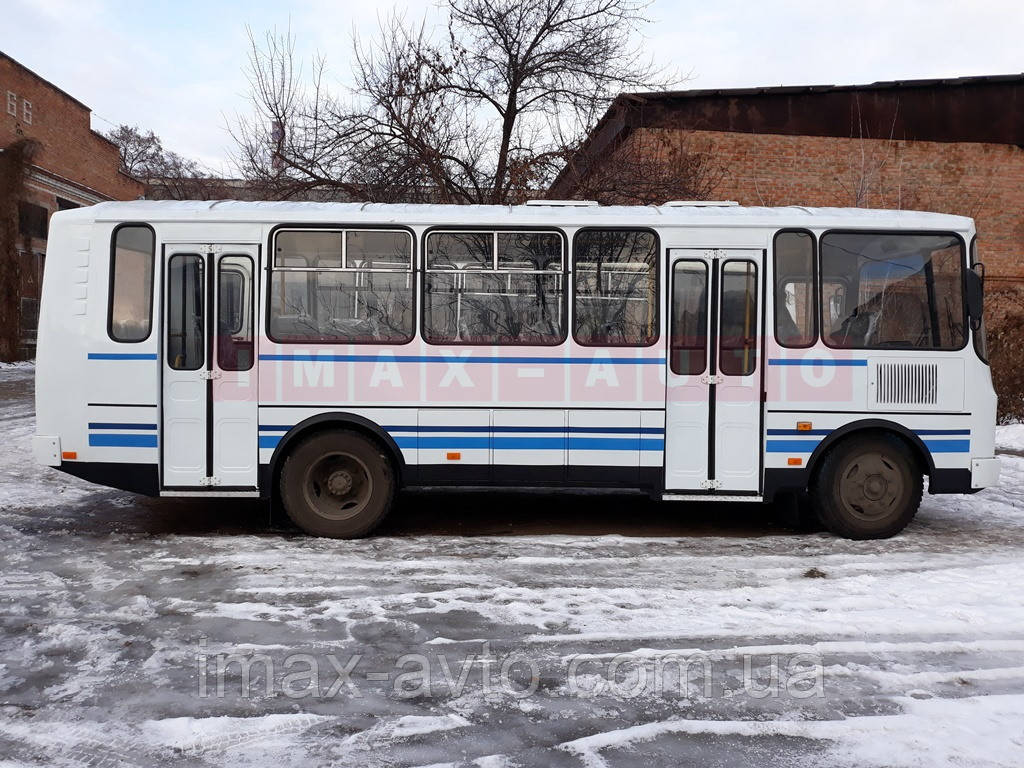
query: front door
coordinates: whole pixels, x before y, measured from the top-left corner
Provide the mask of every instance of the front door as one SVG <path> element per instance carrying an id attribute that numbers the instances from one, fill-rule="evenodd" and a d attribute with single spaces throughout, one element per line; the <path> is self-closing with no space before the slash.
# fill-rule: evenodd
<path id="1" fill-rule="evenodd" d="M 762 251 L 670 249 L 669 253 L 671 301 L 666 406 L 665 490 L 695 494 L 722 492 L 757 493 L 760 488 L 761 433 L 760 316 L 763 302 L 760 295 L 760 272 L 763 266 Z"/>
<path id="2" fill-rule="evenodd" d="M 165 489 L 251 490 L 257 487 L 258 436 L 254 322 L 258 245 L 174 244 L 164 247 L 164 317 L 161 439 L 162 484 Z"/>

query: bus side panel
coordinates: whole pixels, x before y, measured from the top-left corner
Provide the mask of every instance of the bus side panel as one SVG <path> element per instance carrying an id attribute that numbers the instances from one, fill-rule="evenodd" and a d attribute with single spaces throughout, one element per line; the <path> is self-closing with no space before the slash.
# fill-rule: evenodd
<path id="1" fill-rule="evenodd" d="M 85 219 L 89 209 L 56 214 L 52 222 L 44 280 L 37 359 L 37 435 L 59 438 L 59 465 L 62 470 L 91 481 L 144 493 L 157 493 L 158 428 L 159 258 L 154 254 L 153 295 L 149 338 L 137 343 L 117 343 L 108 334 L 112 224 L 93 224 Z"/>

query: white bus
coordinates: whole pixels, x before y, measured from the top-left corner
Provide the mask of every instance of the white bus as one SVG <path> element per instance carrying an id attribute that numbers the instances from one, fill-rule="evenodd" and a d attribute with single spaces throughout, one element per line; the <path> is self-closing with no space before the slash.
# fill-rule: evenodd
<path id="1" fill-rule="evenodd" d="M 365 536 L 384 518 L 398 489 L 411 486 L 612 487 L 638 489 L 665 500 L 770 502 L 781 494 L 800 494 L 837 535 L 863 539 L 892 536 L 917 512 L 926 475 L 929 493 L 968 493 L 999 483 L 994 441 L 996 402 L 986 358 L 974 223 L 969 218 L 907 211 L 740 207 L 730 203 L 671 203 L 655 207 L 605 207 L 579 202 L 492 206 L 137 201 L 108 203 L 55 214 L 51 224 L 38 339 L 35 454 L 39 462 L 94 482 L 145 494 L 198 497 L 250 496 L 278 500 L 297 525 L 311 534 L 336 537 Z"/>

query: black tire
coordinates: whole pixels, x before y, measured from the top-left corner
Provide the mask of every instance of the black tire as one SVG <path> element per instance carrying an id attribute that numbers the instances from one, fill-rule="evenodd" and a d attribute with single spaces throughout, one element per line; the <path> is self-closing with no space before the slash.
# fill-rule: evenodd
<path id="1" fill-rule="evenodd" d="M 346 430 L 334 430 L 315 434 L 303 440 L 288 452 L 281 469 L 280 484 L 282 503 L 290 519 L 305 532 L 316 536 L 334 538 L 357 538 L 369 534 L 384 518 L 390 509 L 396 490 L 395 475 L 390 457 L 377 442 L 357 432 Z"/>
<path id="2" fill-rule="evenodd" d="M 847 438 L 829 451 L 823 459 L 810 488 L 810 498 L 824 526 L 831 532 L 842 537 L 859 540 L 888 538 L 902 531 L 914 517 L 920 504 L 923 485 L 922 471 L 915 457 L 900 438 L 887 433 L 868 433 Z"/>

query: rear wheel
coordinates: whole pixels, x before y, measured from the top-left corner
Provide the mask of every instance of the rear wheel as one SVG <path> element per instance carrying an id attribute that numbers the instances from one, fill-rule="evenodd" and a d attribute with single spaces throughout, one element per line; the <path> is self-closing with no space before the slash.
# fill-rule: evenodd
<path id="1" fill-rule="evenodd" d="M 824 458 L 810 490 L 810 497 L 823 524 L 834 534 L 853 539 L 875 539 L 891 537 L 905 528 L 913 518 L 920 504 L 923 482 L 921 471 L 914 457 L 903 441 L 891 434 L 877 433 L 849 438 L 833 448 Z"/>
<path id="2" fill-rule="evenodd" d="M 355 538 L 368 534 L 383 520 L 390 508 L 395 492 L 394 472 L 390 459 L 378 443 L 359 433 L 345 429 L 315 434 L 303 440 L 288 453 L 281 471 L 281 498 L 286 511 L 294 523 L 309 534 L 334 538 Z"/>

